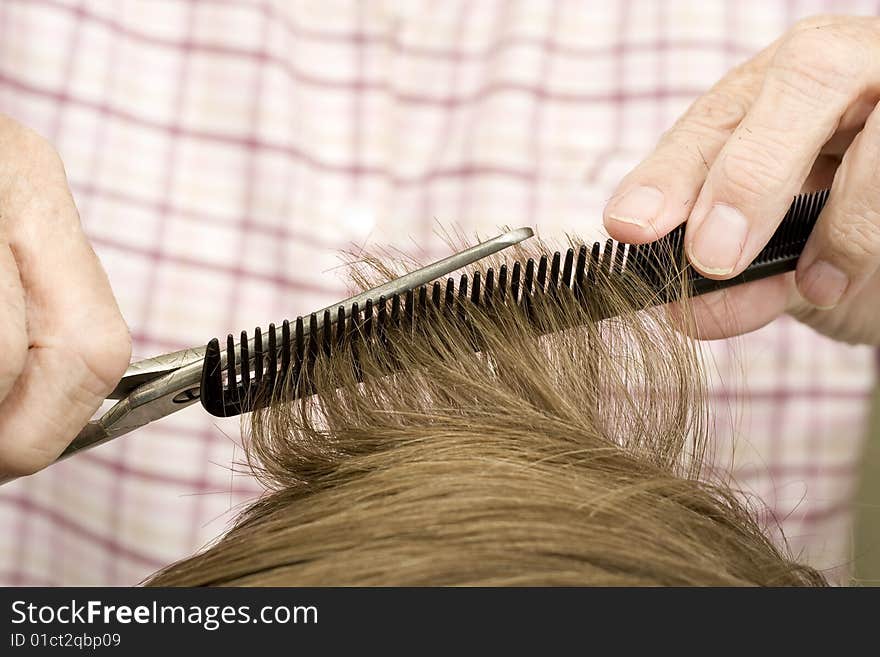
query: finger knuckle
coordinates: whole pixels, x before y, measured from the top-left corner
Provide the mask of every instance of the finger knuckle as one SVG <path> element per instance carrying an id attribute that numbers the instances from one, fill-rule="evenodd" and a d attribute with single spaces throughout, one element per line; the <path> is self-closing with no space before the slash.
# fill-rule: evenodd
<path id="1" fill-rule="evenodd" d="M 841 32 L 839 27 L 825 24 L 794 31 L 780 46 L 770 65 L 770 74 L 775 81 L 791 93 L 796 93 L 815 103 L 827 103 L 829 98 L 848 97 L 853 92 L 857 81 L 868 62 L 866 58 L 869 54 L 861 41 Z"/>
<path id="2" fill-rule="evenodd" d="M 852 260 L 875 259 L 880 257 L 880 212 L 867 206 L 867 204 L 861 204 L 838 220 L 829 222 L 826 231 L 826 238 L 829 250 L 837 258 L 841 260 Z"/>
<path id="3" fill-rule="evenodd" d="M 68 190 L 67 177 L 61 156 L 50 142 L 38 133 L 20 124 L 9 125 L 9 120 L 3 128 L 4 138 L 4 150 L 14 154 L 13 163 L 5 173 L 1 192 L 9 201 L 26 205 L 35 199 L 54 198 L 58 190 Z"/>
<path id="4" fill-rule="evenodd" d="M 30 163 L 32 168 L 40 168 L 51 173 L 64 172 L 63 162 L 60 155 L 53 145 L 43 136 L 27 127 L 21 126 L 19 131 L 17 144 L 25 161 Z"/>
<path id="5" fill-rule="evenodd" d="M 81 388 L 85 394 L 94 397 L 103 397 L 116 385 L 130 363 L 132 345 L 129 330 L 120 317 L 104 322 L 79 336 L 73 350 L 81 362 Z"/>
<path id="6" fill-rule="evenodd" d="M 723 183 L 735 197 L 747 199 L 759 199 L 775 192 L 784 186 L 787 181 L 784 164 L 780 158 L 774 155 L 772 149 L 740 143 L 739 147 L 723 156 L 721 171 L 723 175 Z"/>
<path id="7" fill-rule="evenodd" d="M 695 130 L 701 132 L 716 133 L 720 132 L 726 134 L 735 129 L 740 123 L 749 109 L 749 100 L 745 94 L 732 89 L 715 89 L 696 101 L 681 120 L 678 127 L 687 130 Z"/>

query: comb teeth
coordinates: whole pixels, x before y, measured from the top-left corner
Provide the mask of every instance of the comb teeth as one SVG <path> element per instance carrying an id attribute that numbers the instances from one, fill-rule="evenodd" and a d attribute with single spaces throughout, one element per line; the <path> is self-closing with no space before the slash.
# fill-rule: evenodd
<path id="1" fill-rule="evenodd" d="M 603 278 L 635 274 L 657 290 L 656 304 L 672 300 L 678 292 L 673 284 L 683 262 L 684 226 L 680 226 L 659 241 L 644 245 L 627 245 L 609 240 L 603 243 L 584 244 L 534 260 L 501 265 L 497 273 L 492 269 L 461 275 L 457 289 L 453 278 L 385 299 L 368 300 L 362 310 L 355 302 L 350 308 L 338 307 L 335 319 L 330 311 L 297 318 L 293 330 L 285 319 L 279 332 L 273 323 L 265 333 L 256 327 L 252 341 L 243 331 L 237 346 L 232 335 L 227 337 L 225 366 L 218 338 L 208 342 L 202 373 L 200 397 L 204 409 L 218 417 L 234 416 L 267 405 L 272 399 L 277 384 L 291 376 L 294 398 L 309 391 L 300 390 L 301 372 L 311 373 L 317 357 L 350 347 L 358 376 L 358 344 L 372 342 L 389 349 L 391 340 L 387 334 L 392 327 L 412 330 L 438 312 L 451 313 L 464 320 L 466 303 L 490 308 L 494 304 L 521 304 L 529 314 L 537 297 L 557 295 L 562 288 L 570 289 L 575 299 L 583 304 L 590 301 L 589 287 Z M 692 294 L 699 294 L 792 270 L 830 193 L 826 190 L 796 197 L 772 239 L 743 274 L 725 281 L 710 280 L 691 271 Z"/>

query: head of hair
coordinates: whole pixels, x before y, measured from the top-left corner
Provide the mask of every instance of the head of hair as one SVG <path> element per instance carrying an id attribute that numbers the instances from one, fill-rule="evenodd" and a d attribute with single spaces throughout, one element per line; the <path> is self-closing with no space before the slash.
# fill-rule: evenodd
<path id="1" fill-rule="evenodd" d="M 686 312 L 670 313 L 653 305 L 658 291 L 635 275 L 611 276 L 599 268 L 581 296 L 564 286 L 520 304 L 496 297 L 478 305 L 461 296 L 373 335 L 356 337 L 328 355 L 319 350 L 313 363 L 285 382 L 274 403 L 252 415 L 247 446 L 248 465 L 267 487 L 266 495 L 243 512 L 229 532 L 201 553 L 169 566 L 148 581 L 154 585 L 819 585 L 825 579 L 769 541 L 752 510 L 724 483 L 706 475 L 702 468 L 712 432 L 698 343 L 687 336 Z M 683 274 L 673 279 L 687 289 Z"/>

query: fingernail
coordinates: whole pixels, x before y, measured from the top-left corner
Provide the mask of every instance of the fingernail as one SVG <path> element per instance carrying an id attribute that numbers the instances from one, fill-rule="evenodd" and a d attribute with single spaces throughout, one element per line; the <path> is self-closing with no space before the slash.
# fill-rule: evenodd
<path id="1" fill-rule="evenodd" d="M 658 188 L 647 186 L 637 186 L 627 192 L 613 203 L 609 209 L 608 214 L 609 219 L 619 222 L 636 225 L 640 227 L 646 227 L 652 224 L 662 211 L 664 203 L 664 195 Z"/>
<path id="2" fill-rule="evenodd" d="M 846 274 L 829 262 L 823 260 L 819 260 L 808 267 L 799 284 L 801 293 L 807 301 L 817 308 L 824 310 L 830 309 L 837 305 L 849 285 L 849 280 Z"/>
<path id="3" fill-rule="evenodd" d="M 690 259 L 702 272 L 715 275 L 724 275 L 730 273 L 739 261 L 746 239 L 748 228 L 748 223 L 744 215 L 737 209 L 723 204 L 715 204 L 697 230 L 688 249 Z"/>

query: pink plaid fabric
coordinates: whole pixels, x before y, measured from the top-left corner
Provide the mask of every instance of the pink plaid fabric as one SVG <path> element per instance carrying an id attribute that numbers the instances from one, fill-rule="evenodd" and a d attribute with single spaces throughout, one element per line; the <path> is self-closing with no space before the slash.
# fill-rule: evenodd
<path id="1" fill-rule="evenodd" d="M 81 218 L 106 268 L 134 337 L 137 358 L 205 342 L 209 337 L 306 312 L 340 298 L 346 290 L 336 272 L 337 252 L 353 244 L 392 245 L 428 258 L 442 252 L 435 221 L 487 234 L 500 225 L 536 225 L 545 237 L 598 232 L 602 206 L 615 184 L 698 94 L 733 66 L 779 35 L 798 17 L 824 11 L 871 13 L 878 2 L 659 2 L 630 0 L 613 3 L 524 1 L 377 2 L 257 0 L 3 0 L 0 4 L 0 109 L 50 138 L 63 156 Z M 219 533 L 259 488 L 247 476 L 231 474 L 230 464 L 241 456 L 237 421 L 217 422 L 196 406 L 103 447 L 0 489 L 0 582 L 8 584 L 133 584 L 170 561 L 190 554 Z M 718 463 L 732 468 L 740 485 L 766 503 L 799 553 L 841 577 L 848 561 L 851 498 L 875 362 L 869 349 L 836 345 L 787 319 L 739 341 L 710 346 L 719 371 L 714 394 L 719 436 Z"/>

